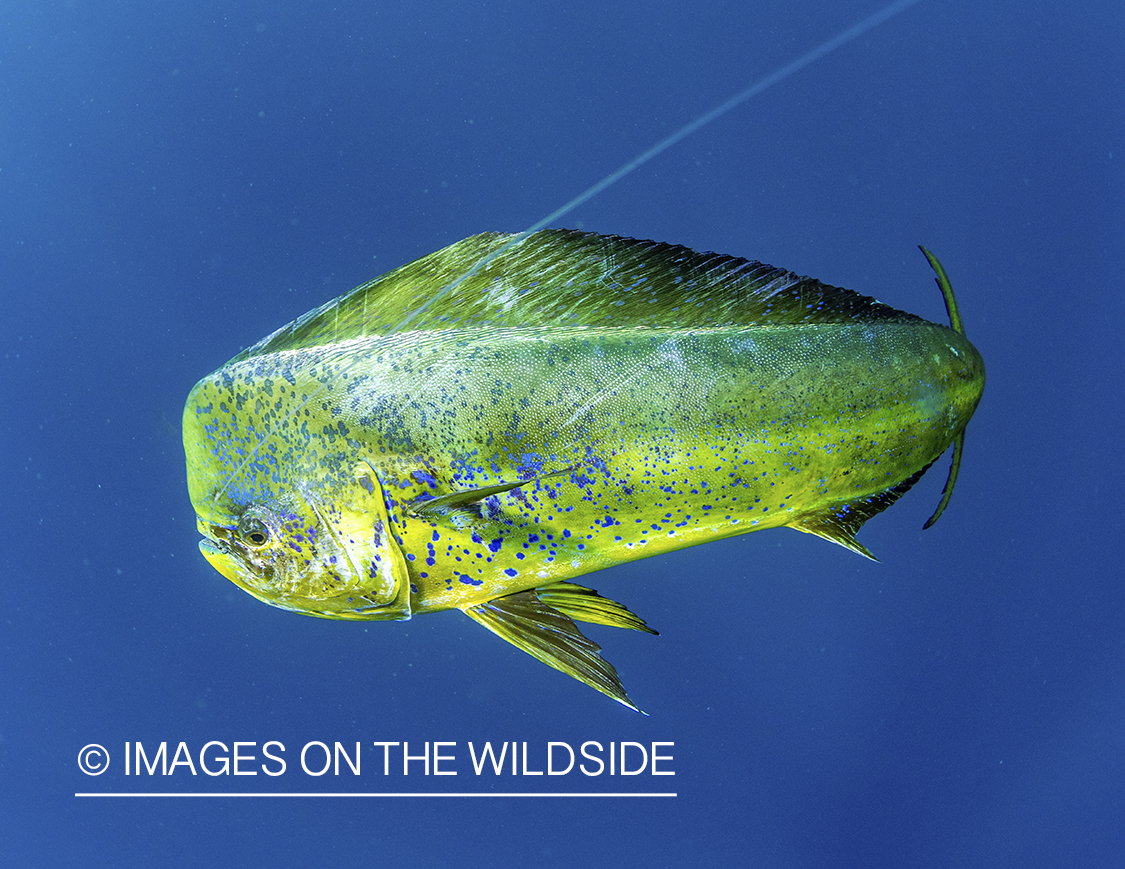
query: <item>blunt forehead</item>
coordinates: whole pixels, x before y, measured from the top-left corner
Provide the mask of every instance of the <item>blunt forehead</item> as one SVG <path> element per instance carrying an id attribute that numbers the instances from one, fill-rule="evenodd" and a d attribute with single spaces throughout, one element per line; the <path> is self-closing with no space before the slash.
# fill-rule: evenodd
<path id="1" fill-rule="evenodd" d="M 307 399 L 308 387 L 302 390 L 283 380 L 284 385 L 260 376 L 260 365 L 231 364 L 199 382 L 190 395 L 184 410 L 183 427 L 189 494 L 200 519 L 209 524 L 233 529 L 247 509 L 262 508 L 278 533 L 314 527 L 318 520 L 312 501 L 322 500 L 316 496 L 347 481 L 349 448 L 337 425 L 321 421 Z"/>
<path id="2" fill-rule="evenodd" d="M 269 397 L 275 391 L 272 381 L 261 377 L 255 366 L 243 364 L 229 364 L 196 384 L 186 402 L 183 419 L 184 444 L 188 467 L 189 487 L 194 502 L 201 498 L 226 495 L 238 504 L 259 499 L 282 482 L 285 455 L 279 454 L 278 435 L 284 420 L 283 408 Z"/>

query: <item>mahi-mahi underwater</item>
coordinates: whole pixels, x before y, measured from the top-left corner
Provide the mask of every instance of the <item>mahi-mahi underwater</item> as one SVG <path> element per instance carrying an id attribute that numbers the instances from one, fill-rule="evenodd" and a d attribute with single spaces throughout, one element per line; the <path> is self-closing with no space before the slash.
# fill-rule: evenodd
<path id="1" fill-rule="evenodd" d="M 188 396 L 183 419 L 188 485 L 206 558 L 229 580 L 264 602 L 299 613 L 332 619 L 381 620 L 455 608 L 537 658 L 634 709 L 614 668 L 574 620 L 655 632 L 625 606 L 571 580 L 624 562 L 735 535 L 783 526 L 814 534 L 873 558 L 855 536 L 863 523 L 898 500 L 951 445 L 954 463 L 938 513 L 949 499 L 967 424 L 983 394 L 983 359 L 965 337 L 945 272 L 927 251 L 946 299 L 952 327 L 941 326 L 854 292 L 752 261 L 667 244 L 550 229 L 519 238 L 498 234 L 474 235 L 365 284 L 275 332 L 199 382 Z"/>

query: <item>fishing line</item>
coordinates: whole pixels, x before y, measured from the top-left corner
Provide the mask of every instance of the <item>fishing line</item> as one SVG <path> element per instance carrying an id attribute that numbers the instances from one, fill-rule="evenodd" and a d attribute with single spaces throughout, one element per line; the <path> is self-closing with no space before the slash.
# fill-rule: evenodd
<path id="1" fill-rule="evenodd" d="M 483 257 L 471 268 L 444 287 L 432 298 L 415 309 L 391 330 L 392 335 L 402 330 L 468 279 L 477 274 L 490 263 L 520 243 L 529 235 L 552 224 L 688 136 L 752 98 L 784 80 L 838 48 L 850 42 L 921 0 L 897 0 L 886 7 L 847 29 L 701 115 L 654 145 L 618 169 L 518 234 L 491 253 Z"/>
<path id="2" fill-rule="evenodd" d="M 560 207 L 539 220 L 479 260 L 471 267 L 441 289 L 399 322 L 386 335 L 390 337 L 404 330 L 436 304 L 495 260 L 521 243 L 529 236 L 553 223 L 625 177 L 683 139 L 773 86 L 783 81 L 836 49 L 849 43 L 914 5 L 921 0 L 896 0 L 888 5 L 742 90 L 691 121 L 640 154 Z M 250 462 L 254 460 L 264 442 L 263 437 L 233 472 L 211 502 L 214 507 Z M 326 386 L 322 385 L 285 417 L 287 421 L 304 409 Z M 337 306 L 346 295 L 335 301 Z"/>

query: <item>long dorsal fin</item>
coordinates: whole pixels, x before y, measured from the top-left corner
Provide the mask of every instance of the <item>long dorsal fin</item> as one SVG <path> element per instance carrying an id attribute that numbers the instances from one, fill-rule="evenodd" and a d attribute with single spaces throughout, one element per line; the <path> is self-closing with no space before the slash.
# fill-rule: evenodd
<path id="1" fill-rule="evenodd" d="M 809 514 L 805 514 L 790 526 L 807 533 L 811 533 L 838 544 L 874 561 L 879 561 L 870 551 L 856 540 L 855 535 L 866 521 L 889 507 L 911 488 L 925 473 L 931 465 L 927 465 L 897 485 L 874 495 L 862 497 Z"/>
<path id="2" fill-rule="evenodd" d="M 701 253 L 676 245 L 567 230 L 544 230 L 528 236 L 491 259 L 513 236 L 497 233 L 477 234 L 400 267 L 304 315 L 240 354 L 241 358 L 392 334 L 396 324 L 407 321 L 411 331 L 477 328 L 597 327 L 684 328 L 854 322 L 916 321 L 920 319 L 868 297 L 755 261 L 712 253 Z M 463 277 L 484 259 L 488 264 L 467 278 Z"/>
<path id="3" fill-rule="evenodd" d="M 593 591 L 571 583 L 562 582 L 505 596 L 462 610 L 472 619 L 544 663 L 577 679 L 636 711 L 644 713 L 627 695 L 615 668 L 599 654 L 601 647 L 581 633 L 570 616 L 583 620 L 655 633 L 642 620 L 619 603 L 603 598 Z M 545 603 L 540 594 L 552 603 Z"/>

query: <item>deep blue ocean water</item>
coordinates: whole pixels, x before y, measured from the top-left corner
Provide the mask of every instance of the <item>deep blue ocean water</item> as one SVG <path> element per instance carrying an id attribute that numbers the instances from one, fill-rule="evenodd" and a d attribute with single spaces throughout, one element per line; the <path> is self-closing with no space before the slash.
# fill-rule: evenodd
<path id="1" fill-rule="evenodd" d="M 348 865 L 725 866 L 1114 866 L 1125 853 L 1125 587 L 1120 557 L 1125 104 L 1121 5 L 925 0 L 717 120 L 569 215 L 560 224 L 748 256 L 846 286 L 939 321 L 945 312 L 918 243 L 940 255 L 957 289 L 968 333 L 988 363 L 988 391 L 969 429 L 960 483 L 944 519 L 923 533 L 944 481 L 945 463 L 859 535 L 881 565 L 791 530 L 770 531 L 620 567 L 589 579 L 660 629 L 660 637 L 589 627 L 649 717 L 637 715 L 503 643 L 456 612 L 369 626 L 303 618 L 259 604 L 222 578 L 199 556 L 178 431 L 183 400 L 194 381 L 281 324 L 377 274 L 480 230 L 521 230 L 690 119 L 879 8 L 868 0 L 747 3 L 163 2 L 8 3 L 0 13 L 0 453 L 3 459 L 0 652 L 0 849 L 8 866 Z M 474 776 L 467 744 L 526 742 L 537 770 L 548 742 L 671 742 L 673 776 Z M 125 775 L 125 744 L 160 745 L 251 742 L 257 771 L 268 740 L 286 745 L 284 776 Z M 675 798 L 76 798 L 77 792 L 676 792 Z M 377 741 L 452 742 L 454 777 L 383 771 Z M 310 776 L 299 769 L 303 744 L 363 743 L 362 774 Z M 84 776 L 75 759 L 88 743 L 103 744 L 112 759 L 103 776 Z"/>

